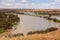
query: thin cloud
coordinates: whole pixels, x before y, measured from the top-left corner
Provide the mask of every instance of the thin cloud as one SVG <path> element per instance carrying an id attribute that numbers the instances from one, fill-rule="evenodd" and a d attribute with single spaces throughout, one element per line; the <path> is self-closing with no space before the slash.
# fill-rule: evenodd
<path id="1" fill-rule="evenodd" d="M 40 9 L 56 9 L 56 8 L 59 8 L 60 6 L 59 7 L 60 3 L 58 1 L 60 1 L 60 0 L 55 0 L 53 2 L 50 2 L 48 3 L 48 0 L 47 3 L 35 3 L 35 2 L 30 2 L 30 3 L 28 3 L 29 2 L 29 0 L 17 0 L 22 2 L 18 2 L 17 4 L 16 0 L 0 0 L 0 8 L 4 7 L 4 8 L 37 8 L 38 9 L 40 8 Z M 30 1 L 31 1 L 31 0 Z M 2 3 L 1 2 L 2 2 Z M 12 3 L 11 3 L 12 2 Z M 25 3 L 26 2 L 26 3 Z"/>
<path id="2" fill-rule="evenodd" d="M 60 0 L 54 0 L 54 2 L 60 2 Z"/>
<path id="3" fill-rule="evenodd" d="M 0 2 L 15 2 L 15 0 L 0 0 Z"/>
<path id="4" fill-rule="evenodd" d="M 21 2 L 28 2 L 28 0 L 21 0 Z"/>

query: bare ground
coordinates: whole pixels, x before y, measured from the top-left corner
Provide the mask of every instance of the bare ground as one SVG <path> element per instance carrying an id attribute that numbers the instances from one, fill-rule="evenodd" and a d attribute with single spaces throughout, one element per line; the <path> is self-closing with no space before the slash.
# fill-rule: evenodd
<path id="1" fill-rule="evenodd" d="M 1 38 L 0 36 L 0 40 L 59 40 L 59 34 L 60 30 L 55 30 L 57 31 L 53 31 L 45 34 L 35 34 L 26 36 L 22 36 L 18 37 L 19 36 L 15 37 L 10 37 L 12 38 L 2 36 Z M 5 33 L 6 35 L 8 34 L 6 33 Z"/>

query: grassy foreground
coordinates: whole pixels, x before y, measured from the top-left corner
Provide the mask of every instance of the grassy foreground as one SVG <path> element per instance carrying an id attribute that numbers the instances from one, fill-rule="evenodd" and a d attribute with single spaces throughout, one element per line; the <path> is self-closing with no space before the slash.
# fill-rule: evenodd
<path id="1" fill-rule="evenodd" d="M 35 34 L 26 36 L 14 37 L 8 38 L 10 37 L 1 37 L 0 40 L 59 40 L 59 34 L 60 30 L 55 30 L 57 31 L 53 31 L 45 34 Z"/>

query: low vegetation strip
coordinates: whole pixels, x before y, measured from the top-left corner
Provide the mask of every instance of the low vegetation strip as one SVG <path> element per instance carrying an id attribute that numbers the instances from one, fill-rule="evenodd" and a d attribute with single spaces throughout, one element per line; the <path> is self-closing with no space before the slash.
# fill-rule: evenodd
<path id="1" fill-rule="evenodd" d="M 17 37 L 24 36 L 23 33 L 16 33 L 18 34 L 9 35 L 4 37 L 11 37 L 9 38 L 14 37 L 15 37 L 19 36 Z"/>
<path id="2" fill-rule="evenodd" d="M 39 34 L 45 34 L 51 32 L 58 30 L 58 28 L 52 27 L 51 28 L 47 28 L 46 30 L 34 31 L 28 32 L 27 35 Z M 19 33 L 15 34 L 10 34 L 4 37 L 10 37 L 8 38 L 16 37 L 25 36 L 27 36 L 23 34 L 25 33 Z"/>
<path id="3" fill-rule="evenodd" d="M 6 30 L 8 29 L 12 29 L 12 26 L 16 25 L 19 21 L 20 20 L 18 16 L 18 15 L 11 14 L 5 13 L 0 13 L 0 33 L 2 33 Z"/>
<path id="4" fill-rule="evenodd" d="M 52 27 L 51 28 L 47 28 L 46 30 L 34 31 L 28 32 L 27 35 L 37 34 L 41 34 L 39 33 L 44 34 L 50 32 L 57 30 L 58 30 L 58 28 Z"/>
<path id="5" fill-rule="evenodd" d="M 60 20 L 59 20 L 55 18 L 48 18 L 48 20 L 52 20 L 54 22 L 60 23 Z"/>

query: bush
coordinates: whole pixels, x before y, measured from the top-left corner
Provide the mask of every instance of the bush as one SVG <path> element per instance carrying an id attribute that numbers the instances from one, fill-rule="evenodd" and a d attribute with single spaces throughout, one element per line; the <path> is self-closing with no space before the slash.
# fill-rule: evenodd
<path id="1" fill-rule="evenodd" d="M 60 20 L 57 21 L 60 23 Z"/>
<path id="2" fill-rule="evenodd" d="M 48 16 L 48 20 L 53 20 L 53 18 L 49 18 Z"/>
<path id="3" fill-rule="evenodd" d="M 3 33 L 5 31 L 2 29 L 0 29 L 0 33 Z"/>
<path id="4" fill-rule="evenodd" d="M 55 18 L 48 18 L 48 20 L 53 20 L 51 21 L 56 22 L 60 23 L 60 20 L 58 20 Z"/>
<path id="5" fill-rule="evenodd" d="M 55 18 L 52 20 L 55 22 L 59 21 Z"/>
<path id="6" fill-rule="evenodd" d="M 54 17 L 53 22 L 57 22 L 60 23 L 60 20 L 58 20 L 55 18 Z"/>

